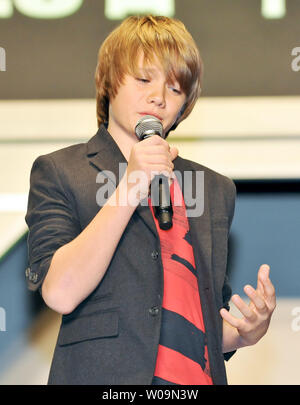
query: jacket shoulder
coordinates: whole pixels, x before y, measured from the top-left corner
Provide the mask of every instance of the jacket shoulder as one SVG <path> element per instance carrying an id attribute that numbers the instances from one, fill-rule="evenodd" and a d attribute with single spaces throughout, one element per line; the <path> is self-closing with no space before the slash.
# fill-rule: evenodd
<path id="1" fill-rule="evenodd" d="M 235 193 L 236 188 L 235 185 L 232 179 L 208 167 L 201 164 L 188 159 L 183 159 L 185 158 L 178 157 L 182 162 L 182 164 L 188 168 L 189 166 L 192 170 L 197 171 L 203 171 L 205 175 L 206 182 L 210 183 L 219 184 L 232 189 L 233 189 Z"/>
<path id="2" fill-rule="evenodd" d="M 77 176 L 74 174 L 82 172 L 85 170 L 86 160 L 85 158 L 87 149 L 86 147 L 86 143 L 81 143 L 72 145 L 41 155 L 37 156 L 34 161 L 32 167 L 32 172 L 37 169 L 46 173 L 50 176 L 54 173 L 59 174 L 62 178 L 62 180 L 66 180 L 68 178 L 72 179 L 72 177 Z"/>
<path id="3" fill-rule="evenodd" d="M 224 215 L 225 212 L 229 219 L 229 227 L 230 227 L 234 214 L 236 194 L 236 187 L 232 179 L 199 163 L 186 159 L 179 158 L 181 159 L 180 164 L 184 170 L 201 171 L 204 173 L 204 193 L 206 197 L 207 205 L 209 208 L 212 216 L 217 216 Z"/>
<path id="4" fill-rule="evenodd" d="M 77 158 L 80 156 L 84 155 L 86 152 L 86 143 L 77 143 L 79 144 L 75 144 L 68 146 L 67 146 L 40 156 L 38 158 L 42 157 L 45 159 L 49 158 L 50 159 L 56 162 L 65 161 L 69 158 L 71 159 Z"/>

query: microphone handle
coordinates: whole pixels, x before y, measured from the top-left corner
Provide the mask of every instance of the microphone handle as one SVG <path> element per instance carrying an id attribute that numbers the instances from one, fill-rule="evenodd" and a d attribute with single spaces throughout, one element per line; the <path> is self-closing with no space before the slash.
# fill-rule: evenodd
<path id="1" fill-rule="evenodd" d="M 159 181 L 159 205 L 154 207 L 155 215 L 159 223 L 160 229 L 167 230 L 171 228 L 173 224 L 172 220 L 173 214 L 172 204 L 170 196 L 170 192 L 169 179 L 165 176 L 161 174 Z"/>
<path id="2" fill-rule="evenodd" d="M 173 217 L 173 213 L 172 204 L 170 196 L 170 188 L 169 179 L 165 176 L 161 174 L 159 181 L 159 206 L 154 206 L 154 210 L 155 216 L 158 220 L 160 229 L 165 230 L 170 229 L 173 225 L 172 219 Z M 152 131 L 148 131 L 148 133 L 143 136 L 143 140 L 154 135 L 157 134 L 153 129 Z"/>

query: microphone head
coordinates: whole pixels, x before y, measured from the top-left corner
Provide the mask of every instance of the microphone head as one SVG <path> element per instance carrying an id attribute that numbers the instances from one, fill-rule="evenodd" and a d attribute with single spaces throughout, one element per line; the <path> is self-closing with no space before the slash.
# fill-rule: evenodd
<path id="1" fill-rule="evenodd" d="M 150 115 L 144 115 L 137 123 L 135 129 L 136 136 L 137 136 L 139 140 L 143 140 L 143 139 L 156 134 L 162 137 L 163 135 L 163 126 L 160 120 L 154 116 Z"/>

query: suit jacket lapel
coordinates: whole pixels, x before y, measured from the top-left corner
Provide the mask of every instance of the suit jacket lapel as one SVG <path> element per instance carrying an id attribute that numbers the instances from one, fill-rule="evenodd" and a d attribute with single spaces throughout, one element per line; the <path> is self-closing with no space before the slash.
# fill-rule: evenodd
<path id="1" fill-rule="evenodd" d="M 87 157 L 92 165 L 96 167 L 99 171 L 103 171 L 105 176 L 117 187 L 120 179 L 124 173 L 119 173 L 119 162 L 123 168 L 126 163 L 127 166 L 127 161 L 116 143 L 107 131 L 103 124 L 99 129 L 97 133 L 88 141 L 87 146 Z"/>
<path id="2" fill-rule="evenodd" d="M 90 139 L 87 144 L 87 156 L 91 164 L 97 168 L 106 178 L 113 183 L 114 187 L 118 186 L 119 182 L 123 176 L 127 166 L 127 162 L 126 159 L 119 148 L 117 144 L 112 137 L 107 131 L 103 124 L 95 136 Z M 158 236 L 152 214 L 148 205 L 144 205 L 147 203 L 144 199 L 137 207 L 135 211 L 154 234 L 156 236 Z"/>

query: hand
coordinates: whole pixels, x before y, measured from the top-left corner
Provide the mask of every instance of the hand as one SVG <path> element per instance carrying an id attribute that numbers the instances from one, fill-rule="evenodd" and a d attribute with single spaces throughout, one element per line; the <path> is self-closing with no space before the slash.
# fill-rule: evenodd
<path id="1" fill-rule="evenodd" d="M 148 194 L 150 184 L 156 174 L 163 174 L 172 179 L 174 175 L 173 171 L 174 167 L 173 160 L 178 156 L 178 149 L 174 147 L 170 147 L 167 141 L 157 135 L 155 135 L 135 144 L 132 148 L 128 162 L 127 171 L 128 185 L 128 189 L 134 189 L 134 193 L 138 190 L 139 199 L 145 198 Z M 137 179 L 139 183 L 138 188 L 135 186 Z"/>
<path id="2" fill-rule="evenodd" d="M 224 308 L 219 311 L 223 319 L 233 328 L 237 331 L 238 343 L 234 346 L 239 347 L 252 345 L 256 343 L 264 336 L 268 329 L 272 314 L 276 306 L 276 302 L 275 289 L 269 277 L 270 266 L 264 264 L 259 267 L 256 291 L 252 286 L 248 285 L 244 286 L 244 291 L 251 300 L 249 305 L 246 304 L 240 296 L 236 294 L 232 296 L 231 300 L 244 316 L 242 319 L 236 318 Z"/>

